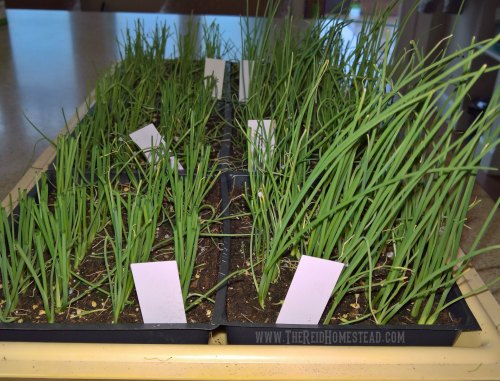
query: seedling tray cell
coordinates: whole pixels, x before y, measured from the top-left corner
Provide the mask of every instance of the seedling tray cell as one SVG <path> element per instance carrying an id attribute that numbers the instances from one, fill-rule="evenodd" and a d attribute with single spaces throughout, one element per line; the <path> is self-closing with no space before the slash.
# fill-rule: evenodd
<path id="1" fill-rule="evenodd" d="M 219 293 L 217 300 L 216 314 L 220 319 L 219 324 L 226 328 L 228 344 L 263 345 L 308 345 L 331 346 L 452 346 L 458 338 L 461 332 L 479 330 L 480 327 L 465 301 L 461 299 L 449 307 L 446 312 L 452 315 L 457 324 L 450 324 L 420 325 L 416 324 L 378 325 L 362 323 L 346 325 L 284 325 L 231 321 L 227 320 L 227 284 Z M 229 210 L 229 191 L 235 187 L 241 187 L 249 182 L 248 174 L 243 173 L 228 173 L 224 184 L 230 188 L 222 192 L 225 205 Z M 233 253 L 228 250 L 223 253 L 221 273 L 229 271 Z M 459 288 L 455 285 L 449 293 L 447 300 L 451 301 L 462 296 Z M 232 233 L 229 223 L 229 229 L 225 233 Z M 230 242 L 225 243 L 231 248 Z M 231 240 L 230 236 L 225 240 Z"/>

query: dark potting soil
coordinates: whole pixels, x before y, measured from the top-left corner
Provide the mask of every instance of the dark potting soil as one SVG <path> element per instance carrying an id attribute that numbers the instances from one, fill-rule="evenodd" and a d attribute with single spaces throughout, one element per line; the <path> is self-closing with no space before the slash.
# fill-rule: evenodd
<path id="1" fill-rule="evenodd" d="M 112 323 L 113 315 L 111 300 L 106 294 L 98 290 L 94 290 L 75 302 L 64 312 L 57 314 L 55 319 L 57 323 Z M 204 294 L 217 283 L 221 250 L 221 240 L 217 238 L 207 238 L 203 237 L 199 239 L 197 258 L 189 291 L 191 293 Z M 12 315 L 18 323 L 48 323 L 41 298 L 34 284 L 30 284 L 27 290 L 21 296 L 16 310 Z M 104 259 L 102 254 L 103 246 L 103 238 L 99 238 L 94 241 L 89 253 L 81 264 L 78 276 L 93 283 L 103 281 L 101 286 L 103 290 L 108 291 Z M 210 323 L 214 307 L 213 303 L 205 300 L 186 313 L 188 323 Z M 143 323 L 136 292 L 134 288 L 130 296 L 129 303 L 121 313 L 118 323 Z M 152 251 L 150 261 L 157 261 L 174 260 L 173 242 Z M 221 211 L 220 198 L 220 186 L 218 181 L 205 199 L 205 203 L 209 204 L 216 208 L 217 212 Z M 156 228 L 154 246 L 173 235 L 170 227 L 164 224 Z M 70 298 L 74 298 L 85 293 L 89 290 L 87 286 L 73 277 Z M 211 228 L 212 233 L 222 233 L 221 225 L 214 224 Z M 196 298 L 192 298 L 187 301 L 187 305 Z"/>
<path id="2" fill-rule="evenodd" d="M 227 320 L 231 322 L 262 323 L 275 323 L 294 275 L 298 260 L 290 258 L 285 258 L 280 267 L 278 279 L 270 287 L 264 310 L 259 304 L 252 274 L 250 270 L 229 280 L 228 283 L 226 308 L 227 312 Z M 370 312 L 364 293 L 348 293 L 337 308 L 331 320 L 330 325 L 340 324 L 346 320 L 353 320 Z M 242 269 L 249 269 L 251 265 L 250 258 L 250 240 L 244 237 L 238 238 L 232 237 L 230 252 L 230 273 Z M 241 195 L 245 191 L 240 187 L 236 187 L 230 191 L 230 197 L 232 201 L 230 210 L 231 214 L 235 214 L 248 211 L 246 202 Z M 411 316 L 412 305 L 407 305 L 388 323 L 392 325 L 410 325 L 417 324 L 417 320 Z M 246 216 L 231 220 L 231 233 L 249 233 L 251 229 L 251 218 Z M 440 325 L 455 325 L 459 323 L 459 318 L 444 310 L 439 316 L 435 324 Z M 373 320 L 366 319 L 358 324 L 369 325 L 376 325 Z M 331 300 L 326 308 L 321 320 L 323 321 L 331 306 Z M 260 275 L 257 270 L 257 280 Z"/>

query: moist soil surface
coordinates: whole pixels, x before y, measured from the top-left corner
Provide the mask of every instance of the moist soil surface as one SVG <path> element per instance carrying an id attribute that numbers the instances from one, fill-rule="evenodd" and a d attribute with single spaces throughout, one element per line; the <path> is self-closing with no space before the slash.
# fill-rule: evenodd
<path id="1" fill-rule="evenodd" d="M 83 323 L 92 324 L 113 322 L 113 313 L 111 299 L 104 293 L 98 290 L 94 290 L 71 304 L 67 310 L 56 315 L 55 323 Z M 204 294 L 216 284 L 218 279 L 220 256 L 222 248 L 220 239 L 202 237 L 199 240 L 197 257 L 189 290 L 189 293 Z M 48 323 L 41 298 L 34 284 L 30 284 L 26 292 L 21 295 L 17 308 L 12 315 L 17 323 Z M 104 279 L 101 288 L 108 292 L 104 259 L 102 255 L 103 239 L 96 239 L 93 244 L 90 252 L 80 266 L 78 276 L 94 283 Z M 186 313 L 188 323 L 209 323 L 213 314 L 214 304 L 205 300 L 197 305 Z M 129 302 L 119 318 L 118 323 L 143 323 L 135 288 L 130 295 Z M 173 244 L 169 244 L 152 251 L 150 261 L 157 261 L 174 260 Z M 219 214 L 221 209 L 220 200 L 220 183 L 216 182 L 214 187 L 205 199 L 205 203 L 214 206 Z M 172 232 L 169 226 L 164 224 L 157 227 L 154 246 L 172 236 Z M 88 292 L 88 287 L 74 277 L 71 281 L 74 286 L 70 290 L 70 299 Z M 209 228 L 212 233 L 222 233 L 221 224 L 215 224 Z M 193 297 L 188 299 L 187 306 L 197 298 Z M 202 212 L 201 218 L 205 217 Z"/>
<path id="2" fill-rule="evenodd" d="M 277 281 L 271 284 L 264 310 L 259 304 L 252 274 L 250 270 L 228 281 L 227 300 L 226 304 L 227 314 L 227 321 L 232 322 L 255 323 L 275 323 L 293 277 L 298 261 L 294 259 L 285 259 L 281 264 Z M 331 325 L 340 324 L 346 320 L 353 320 L 369 313 L 368 303 L 363 293 L 356 294 L 352 293 L 346 295 L 336 310 L 330 322 Z M 238 238 L 232 237 L 230 252 L 230 273 L 242 269 L 249 269 L 251 264 L 250 259 L 250 242 L 248 238 Z M 245 199 L 241 196 L 244 192 L 243 187 L 235 187 L 230 191 L 231 204 L 230 213 L 235 214 L 248 211 Z M 417 324 L 416 319 L 411 316 L 412 305 L 407 305 L 388 323 L 392 325 L 404 325 Z M 244 216 L 237 219 L 231 219 L 231 233 L 249 233 L 251 229 L 251 217 Z M 457 325 L 461 320 L 447 311 L 443 311 L 435 324 L 440 325 Z M 375 325 L 374 320 L 366 319 L 356 324 Z M 331 305 L 331 301 L 327 306 L 321 321 L 323 321 Z M 257 272 L 257 278 L 261 275 Z"/>

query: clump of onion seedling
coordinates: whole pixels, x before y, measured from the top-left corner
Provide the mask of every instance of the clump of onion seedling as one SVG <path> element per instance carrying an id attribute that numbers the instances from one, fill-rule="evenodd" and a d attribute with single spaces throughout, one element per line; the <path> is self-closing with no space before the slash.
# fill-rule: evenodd
<path id="1" fill-rule="evenodd" d="M 471 45 L 449 55 L 421 57 L 410 53 L 410 63 L 401 59 L 391 61 L 390 52 L 394 38 L 382 39 L 384 24 L 376 20 L 363 29 L 354 50 L 343 48 L 332 29 L 332 34 L 310 31 L 305 35 L 313 39 L 303 48 L 294 45 L 293 29 L 285 23 L 280 54 L 276 60 L 271 53 L 268 67 L 257 65 L 251 82 L 261 90 L 249 98 L 239 117 L 240 128 L 248 140 L 248 166 L 251 184 L 247 199 L 253 218 L 251 251 L 262 264 L 253 274 L 260 302 L 263 307 L 271 282 L 275 281 L 282 258 L 288 255 L 309 255 L 341 261 L 347 265 L 333 294 L 333 305 L 326 319 L 328 323 L 340 302 L 348 293 L 364 291 L 370 308 L 355 320 L 371 318 L 377 323 L 385 324 L 402 308 L 412 303 L 414 316 L 422 323 L 432 323 L 442 308 L 451 287 L 463 272 L 469 259 L 481 251 L 473 250 L 463 258 L 457 256 L 459 239 L 464 225 L 473 179 L 487 148 L 475 154 L 479 136 L 485 136 L 488 149 L 498 144 L 499 135 L 488 131 L 499 112 L 498 101 L 491 102 L 490 108 L 474 122 L 467 134 L 453 140 L 453 126 L 461 115 L 461 105 L 470 87 L 486 72 L 497 68 L 470 69 L 472 60 L 499 39 Z M 248 119 L 272 119 L 276 121 L 274 137 L 279 144 L 260 153 L 245 125 Z M 453 89 L 453 100 L 444 107 L 437 104 L 437 99 Z M 385 260 L 383 254 L 388 246 L 394 249 L 393 259 Z"/>
<path id="2" fill-rule="evenodd" d="M 0 322 L 8 322 L 12 320 L 10 314 L 15 310 L 21 294 L 25 291 L 31 280 L 30 276 L 26 272 L 26 267 L 25 262 L 18 254 L 19 251 L 24 252 L 31 252 L 33 245 L 33 239 L 34 221 L 32 210 L 34 203 L 34 199 L 25 197 L 25 194 L 21 194 L 19 199 L 17 216 L 10 207 L 10 216 L 4 207 L 0 207 L 0 282 L 1 286 L 0 291 Z"/>
<path id="3" fill-rule="evenodd" d="M 210 166 L 210 148 L 200 145 L 196 138 L 196 130 L 192 129 L 190 137 L 185 146 L 185 174 L 180 175 L 177 165 L 167 168 L 169 183 L 170 187 L 169 191 L 175 214 L 175 220 L 172 225 L 175 257 L 179 270 L 183 298 L 186 302 L 198 251 L 198 242 L 202 228 L 201 213 L 206 208 L 212 209 L 212 206 L 203 204 L 205 197 L 214 186 L 219 176 L 215 166 Z M 215 215 L 215 210 L 212 210 L 212 215 Z"/>
<path id="4" fill-rule="evenodd" d="M 214 21 L 209 24 L 204 23 L 202 26 L 203 31 L 204 55 L 209 58 L 213 58 L 220 59 L 227 56 L 232 49 L 231 42 L 228 40 L 224 40 L 222 32 L 220 30 L 220 26 Z"/>
<path id="5" fill-rule="evenodd" d="M 103 178 L 99 180 L 105 182 L 105 193 L 111 219 L 112 233 L 105 236 L 104 256 L 113 310 L 113 321 L 117 322 L 121 313 L 127 304 L 133 288 L 133 279 L 130 267 L 132 263 L 148 262 L 154 242 L 158 220 L 161 213 L 167 178 L 164 174 L 166 166 L 170 165 L 169 156 L 162 154 L 161 149 L 153 151 L 153 160 L 154 164 L 149 167 L 147 183 L 140 180 L 134 192 L 130 188 L 126 193 L 115 188 L 109 179 Z"/>

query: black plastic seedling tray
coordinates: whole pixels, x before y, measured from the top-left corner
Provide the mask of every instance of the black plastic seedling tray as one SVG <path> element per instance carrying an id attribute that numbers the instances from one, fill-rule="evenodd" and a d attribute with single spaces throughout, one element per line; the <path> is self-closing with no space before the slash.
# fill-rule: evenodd
<path id="1" fill-rule="evenodd" d="M 105 324 L 25 323 L 0 323 L 0 341 L 23 342 L 58 342 L 91 343 L 180 344 L 207 344 L 212 331 L 219 327 L 213 317 L 211 323 L 163 324 Z M 220 160 L 219 169 L 224 171 L 227 167 L 227 160 L 229 156 L 229 141 L 231 137 L 231 129 L 227 124 L 224 128 L 220 151 L 218 155 Z M 226 101 L 217 101 L 218 112 L 222 112 L 227 119 L 231 109 Z M 54 163 L 50 163 L 46 172 L 49 185 L 55 183 L 55 176 Z M 37 186 L 35 186 L 26 192 L 28 196 L 37 199 Z M 119 179 L 123 184 L 129 180 L 126 174 L 121 174 Z M 15 214 L 19 213 L 19 206 L 16 206 L 11 213 Z M 226 82 L 226 92 L 230 83 Z M 224 175 L 219 182 L 225 181 Z M 216 316 L 215 308 L 212 316 Z M 93 113 L 93 107 L 88 112 Z"/>
<path id="2" fill-rule="evenodd" d="M 0 341 L 23 342 L 64 342 L 87 343 L 114 343 L 159 344 L 208 344 L 210 333 L 218 326 L 212 323 L 140 324 L 118 324 L 104 323 L 100 324 L 80 323 L 17 323 L 0 323 Z M 51 164 L 46 173 L 50 191 L 55 183 L 55 172 Z M 37 185 L 27 192 L 28 196 L 37 199 Z M 118 178 L 121 183 L 128 183 L 128 177 L 124 173 Z M 16 206 L 12 213 L 17 214 L 20 207 Z"/>
<path id="3" fill-rule="evenodd" d="M 227 321 L 226 309 L 227 286 L 218 291 L 216 302 L 216 311 L 217 323 L 226 328 L 228 344 L 265 345 L 310 345 L 335 346 L 452 346 L 462 332 L 480 330 L 479 325 L 464 299 L 459 300 L 447 309 L 459 323 L 455 325 L 390 325 L 380 326 L 363 324 L 343 325 L 284 325 Z M 230 189 L 235 186 L 240 186 L 250 180 L 246 173 L 227 173 L 224 178 L 222 193 L 224 208 L 228 209 Z M 227 236 L 225 240 L 221 263 L 221 274 L 225 276 L 229 273 L 231 257 L 230 248 L 231 237 Z M 455 285 L 448 296 L 448 300 L 452 300 L 461 296 L 459 288 Z M 228 219 L 223 231 L 227 234 L 231 233 L 230 223 Z"/>
<path id="4" fill-rule="evenodd" d="M 53 342 L 96 343 L 120 343 L 143 344 L 208 344 L 210 333 L 216 327 L 209 324 L 86 324 L 52 324 L 24 323 L 20 324 L 12 323 L 10 324 L 0 324 L 0 341 L 25 342 Z"/>
<path id="5" fill-rule="evenodd" d="M 228 344 L 271 345 L 312 345 L 337 346 L 452 346 L 462 332 L 480 330 L 479 325 L 464 300 L 460 300 L 447 310 L 461 321 L 456 325 L 394 325 L 378 326 L 358 324 L 354 325 L 288 325 L 266 324 L 242 323 L 225 321 L 221 322 L 226 328 Z M 456 285 L 448 296 L 452 298 L 460 296 L 460 291 Z"/>

